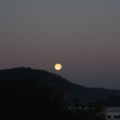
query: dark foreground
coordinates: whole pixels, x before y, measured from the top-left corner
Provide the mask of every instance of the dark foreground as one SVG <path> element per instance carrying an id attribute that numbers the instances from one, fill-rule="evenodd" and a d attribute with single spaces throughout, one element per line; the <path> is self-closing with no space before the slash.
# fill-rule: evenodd
<path id="1" fill-rule="evenodd" d="M 83 109 L 83 105 L 82 107 L 77 100 L 75 104 L 76 107 L 81 106 L 81 109 L 77 109 L 74 111 L 69 111 L 68 109 L 69 103 L 66 97 L 60 93 L 58 92 L 53 88 L 45 86 L 34 84 L 32 80 L 28 79 L 24 79 L 20 80 L 16 80 L 16 81 L 11 80 L 7 81 L 1 80 L 0 83 L 0 119 L 3 120 L 49 120 L 94 120 L 104 120 L 104 116 L 102 113 L 102 108 L 96 105 L 89 105 L 87 110 Z"/>

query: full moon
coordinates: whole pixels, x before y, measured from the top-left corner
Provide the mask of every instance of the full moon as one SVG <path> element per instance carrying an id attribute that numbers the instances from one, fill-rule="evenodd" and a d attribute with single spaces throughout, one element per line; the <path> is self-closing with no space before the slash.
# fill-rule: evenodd
<path id="1" fill-rule="evenodd" d="M 58 71 L 62 70 L 62 65 L 60 63 L 56 63 L 54 66 L 55 70 Z"/>

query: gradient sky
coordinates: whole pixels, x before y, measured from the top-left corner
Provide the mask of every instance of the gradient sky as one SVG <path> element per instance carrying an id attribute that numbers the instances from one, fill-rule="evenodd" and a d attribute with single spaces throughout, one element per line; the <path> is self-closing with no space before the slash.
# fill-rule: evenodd
<path id="1" fill-rule="evenodd" d="M 63 70 L 59 74 L 73 82 L 78 83 L 85 86 L 94 87 L 114 88 L 119 89 L 120 81 L 120 0 L 33 0 L 0 0 L 0 69 L 16 67 L 22 66 L 43 69 L 54 72 L 53 65 L 57 62 L 63 63 Z"/>

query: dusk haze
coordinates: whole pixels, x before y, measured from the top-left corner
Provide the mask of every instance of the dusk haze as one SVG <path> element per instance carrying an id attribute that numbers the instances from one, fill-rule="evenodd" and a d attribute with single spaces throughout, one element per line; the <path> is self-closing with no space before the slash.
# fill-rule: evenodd
<path id="1" fill-rule="evenodd" d="M 0 3 L 0 70 L 12 68 L 24 67 L 43 70 L 57 74 L 69 80 L 70 82 L 79 84 L 87 87 L 98 88 L 120 89 L 120 0 L 33 0 L 1 0 Z M 62 68 L 59 72 L 54 69 L 54 65 L 59 62 L 62 66 Z"/>
<path id="2" fill-rule="evenodd" d="M 0 120 L 120 120 L 120 0 L 0 0 Z"/>

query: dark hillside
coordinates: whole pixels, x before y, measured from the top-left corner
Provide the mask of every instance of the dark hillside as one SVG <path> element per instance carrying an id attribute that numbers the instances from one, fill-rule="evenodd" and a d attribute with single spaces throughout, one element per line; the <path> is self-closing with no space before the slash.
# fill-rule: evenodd
<path id="1" fill-rule="evenodd" d="M 63 78 L 62 77 L 55 74 L 50 73 L 43 70 L 36 70 L 28 68 L 17 68 L 13 69 L 5 70 L 0 70 L 0 80 L 1 82 L 10 81 L 16 81 L 20 80 L 21 81 L 28 80 L 28 82 L 32 87 L 35 83 L 36 84 L 40 86 L 49 86 L 54 88 L 59 92 L 63 93 L 69 100 L 74 100 L 72 99 L 77 98 L 79 97 L 82 103 L 95 102 L 106 98 L 110 96 L 116 95 L 120 95 L 120 90 L 112 90 L 97 88 L 86 88 L 86 87 L 75 84 L 74 84 Z"/>

